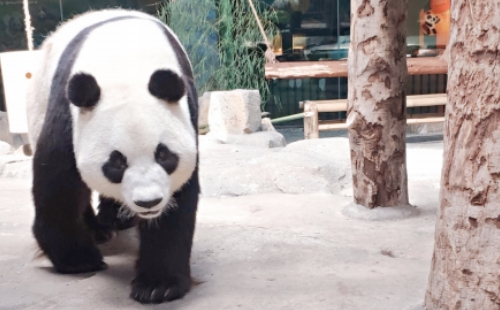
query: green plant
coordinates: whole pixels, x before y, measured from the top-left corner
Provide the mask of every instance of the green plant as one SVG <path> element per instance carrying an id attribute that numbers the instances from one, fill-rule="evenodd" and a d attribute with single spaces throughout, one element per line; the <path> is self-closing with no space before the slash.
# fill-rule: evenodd
<path id="1" fill-rule="evenodd" d="M 214 90 L 251 89 L 259 89 L 264 104 L 270 96 L 270 91 L 264 75 L 265 58 L 263 48 L 265 44 L 247 0 L 174 0 L 161 5 L 159 9 L 159 17 L 172 28 L 186 48 L 192 63 L 199 93 Z M 276 21 L 276 13 L 268 6 L 257 0 L 253 0 L 268 38 L 272 38 L 277 32 L 274 22 Z"/>

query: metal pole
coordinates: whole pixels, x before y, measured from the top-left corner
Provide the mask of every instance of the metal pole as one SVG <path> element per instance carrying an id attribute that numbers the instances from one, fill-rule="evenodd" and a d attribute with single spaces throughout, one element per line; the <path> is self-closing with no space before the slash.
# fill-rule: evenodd
<path id="1" fill-rule="evenodd" d="M 340 0 L 336 0 L 337 8 L 337 41 L 338 51 L 340 54 L 340 16 L 339 12 L 340 8 Z M 338 99 L 341 99 L 340 93 L 340 77 L 337 78 L 337 82 L 338 86 L 337 87 Z"/>
<path id="2" fill-rule="evenodd" d="M 64 19 L 63 14 L 63 11 L 62 0 L 59 0 L 60 10 L 61 23 Z"/>
<path id="3" fill-rule="evenodd" d="M 295 120 L 301 119 L 304 118 L 305 113 L 297 113 L 299 114 L 294 114 L 278 118 L 272 119 L 271 122 L 272 123 L 274 124 L 279 123 Z"/>

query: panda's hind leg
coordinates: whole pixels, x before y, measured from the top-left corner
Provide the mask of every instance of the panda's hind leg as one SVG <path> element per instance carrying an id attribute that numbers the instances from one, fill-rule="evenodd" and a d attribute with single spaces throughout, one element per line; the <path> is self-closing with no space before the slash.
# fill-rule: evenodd
<path id="1" fill-rule="evenodd" d="M 64 153 L 59 150 L 48 150 L 49 143 L 37 147 L 33 160 L 33 187 L 32 191 L 35 208 L 35 219 L 33 227 L 34 236 L 40 248 L 50 260 L 58 273 L 69 274 L 91 272 L 101 270 L 107 267 L 93 237 L 88 228 L 85 217 L 90 205 L 90 191 L 81 179 L 75 165 L 73 155 Z"/>

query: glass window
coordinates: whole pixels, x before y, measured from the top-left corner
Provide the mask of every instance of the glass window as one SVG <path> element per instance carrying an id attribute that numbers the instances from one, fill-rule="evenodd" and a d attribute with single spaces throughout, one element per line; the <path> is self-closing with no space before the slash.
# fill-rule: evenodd
<path id="1" fill-rule="evenodd" d="M 350 0 L 274 0 L 271 6 L 278 11 L 278 20 L 277 25 L 281 33 L 273 40 L 274 51 L 279 61 L 329 60 L 336 60 L 346 58 L 349 46 L 350 24 Z"/>
<path id="2" fill-rule="evenodd" d="M 280 31 L 279 35 L 274 38 L 273 43 L 274 51 L 279 61 L 302 61 L 339 60 L 347 58 L 350 40 L 350 0 L 263 0 L 272 6 L 278 12 L 278 20 L 277 25 Z M 407 29 L 407 53 L 409 57 L 426 56 L 435 56 L 444 50 L 449 38 L 450 14 L 450 0 L 408 0 Z"/>
<path id="3" fill-rule="evenodd" d="M 23 50 L 27 49 L 27 42 L 25 33 L 23 7 L 21 0 L 0 0 L 0 21 L 1 25 L 0 30 L 0 52 Z"/>
<path id="4" fill-rule="evenodd" d="M 161 0 L 63 0 L 29 0 L 29 8 L 32 26 L 34 28 L 33 37 L 35 47 L 39 46 L 43 41 L 47 34 L 54 30 L 61 21 L 70 19 L 75 15 L 88 11 L 90 9 L 100 9 L 110 7 L 121 7 L 141 10 L 151 14 L 156 14 L 158 4 Z M 0 27 L 0 52 L 23 50 L 27 49 L 22 0 L 0 0 L 0 21 L 3 27 Z"/>

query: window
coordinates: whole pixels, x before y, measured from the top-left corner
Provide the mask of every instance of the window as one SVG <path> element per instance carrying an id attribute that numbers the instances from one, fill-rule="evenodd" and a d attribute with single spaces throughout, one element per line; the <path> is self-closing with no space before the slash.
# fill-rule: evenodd
<path id="1" fill-rule="evenodd" d="M 350 0 L 276 0 L 272 3 L 272 7 L 278 11 L 278 27 L 281 33 L 273 40 L 274 51 L 279 61 L 329 60 L 336 60 L 346 58 L 349 46 L 350 24 Z"/>
<path id="2" fill-rule="evenodd" d="M 347 58 L 350 40 L 350 0 L 265 0 L 266 3 L 271 1 L 271 5 L 278 13 L 278 20 L 277 25 L 281 33 L 273 39 L 274 52 L 280 62 L 287 61 L 306 61 L 339 60 Z M 450 11 L 450 0 L 409 0 L 408 4 L 407 27 L 407 54 L 412 57 L 427 56 L 435 56 L 443 50 L 449 40 Z"/>

